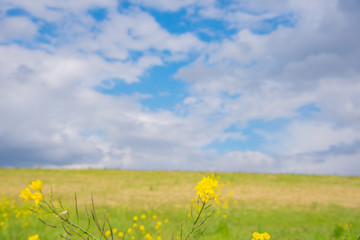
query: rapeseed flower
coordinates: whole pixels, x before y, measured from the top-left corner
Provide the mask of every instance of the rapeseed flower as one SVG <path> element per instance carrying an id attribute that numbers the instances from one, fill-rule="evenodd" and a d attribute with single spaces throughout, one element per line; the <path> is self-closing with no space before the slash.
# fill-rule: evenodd
<path id="1" fill-rule="evenodd" d="M 28 240 L 39 240 L 40 239 L 38 234 L 28 237 Z"/>
<path id="2" fill-rule="evenodd" d="M 263 233 L 254 232 L 253 235 L 253 239 L 251 240 L 269 240 L 270 238 L 270 236 L 267 232 Z"/>
<path id="3" fill-rule="evenodd" d="M 39 191 L 41 191 L 43 186 L 42 180 L 41 182 L 38 178 L 36 181 L 31 181 L 33 182 L 29 185 L 28 186 L 34 190 Z"/>
<path id="4" fill-rule="evenodd" d="M 153 239 L 151 235 L 148 233 L 144 236 L 147 240 L 149 240 Z"/>
<path id="5" fill-rule="evenodd" d="M 161 221 L 157 221 L 155 228 L 158 229 L 161 227 L 162 223 Z"/>
<path id="6" fill-rule="evenodd" d="M 36 192 L 32 194 L 32 198 L 35 202 L 36 205 L 40 204 L 39 203 L 39 201 L 43 200 L 43 196 L 42 193 L 38 192 Z"/>
<path id="7" fill-rule="evenodd" d="M 31 200 L 33 199 L 32 197 L 32 193 L 29 188 L 25 188 L 27 189 L 21 190 L 21 194 L 19 196 L 23 198 L 24 198 L 24 202 L 29 201 L 27 200 Z"/>
<path id="8" fill-rule="evenodd" d="M 34 180 L 30 185 L 27 186 L 30 187 L 23 190 L 21 190 L 21 194 L 19 196 L 23 198 L 24 198 L 24 202 L 28 201 L 29 200 L 34 200 L 36 205 L 38 205 L 41 200 L 43 200 L 43 195 L 41 192 L 42 186 L 43 188 L 43 184 L 38 178 L 35 182 Z M 30 188 L 36 191 L 40 191 L 32 193 L 30 189 Z"/>
<path id="9" fill-rule="evenodd" d="M 203 178 L 198 184 L 195 188 L 196 192 L 197 190 L 196 194 L 200 197 L 201 201 L 206 202 L 207 202 L 211 199 L 217 200 L 218 198 L 219 197 L 215 194 L 215 190 L 214 189 L 218 187 L 218 181 L 213 178 L 207 177 L 203 177 Z"/>

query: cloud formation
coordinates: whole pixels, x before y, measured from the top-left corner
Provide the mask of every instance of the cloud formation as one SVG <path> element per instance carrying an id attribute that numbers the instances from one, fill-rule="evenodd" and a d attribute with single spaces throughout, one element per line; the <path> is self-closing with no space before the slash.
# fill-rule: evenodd
<path id="1" fill-rule="evenodd" d="M 355 26 L 360 19 L 360 4 L 356 1 L 318 1 L 310 4 L 300 1 L 268 1 L 266 5 L 261 1 L 242 1 L 225 4 L 220 1 L 182 1 L 172 5 L 167 1 L 130 1 L 126 4 L 115 1 L 38 1 L 34 3 L 19 1 L 1 1 L 0 25 L 0 94 L 0 167 L 107 167 L 137 169 L 164 169 L 307 173 L 359 175 L 360 106 L 360 33 Z M 169 101 L 169 107 L 155 107 L 160 102 Z M 158 68 L 161 74 L 156 75 L 153 70 Z M 146 104 L 152 99 L 155 106 Z"/>

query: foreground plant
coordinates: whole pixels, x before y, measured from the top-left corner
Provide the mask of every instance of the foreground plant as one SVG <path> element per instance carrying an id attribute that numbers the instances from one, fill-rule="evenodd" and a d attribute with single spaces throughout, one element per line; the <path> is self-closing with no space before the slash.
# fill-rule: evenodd
<path id="1" fill-rule="evenodd" d="M 65 239 L 69 239 L 68 236 L 72 237 L 76 236 L 82 239 L 92 239 L 97 240 L 102 238 L 109 239 L 106 235 L 105 227 L 108 226 L 112 231 L 110 223 L 106 215 L 104 217 L 104 223 L 100 224 L 95 209 L 93 198 L 90 207 L 90 215 L 86 207 L 87 221 L 86 226 L 81 226 L 79 216 L 77 205 L 77 199 L 75 194 L 75 203 L 76 217 L 77 221 L 75 222 L 70 219 L 70 214 L 67 208 L 65 210 L 60 197 L 54 203 L 52 191 L 49 200 L 45 198 L 42 192 L 43 183 L 39 179 L 31 183 L 27 188 L 21 191 L 20 197 L 24 198 L 24 202 L 31 200 L 34 200 L 35 205 L 30 209 L 33 213 L 37 215 L 39 220 L 48 226 L 55 228 L 61 228 L 65 231 L 65 235 L 59 235 Z M 41 218 L 45 214 L 55 215 L 57 217 L 51 223 Z M 92 224 L 95 225 L 98 231 L 99 237 L 90 232 L 90 228 Z M 38 235 L 33 236 L 28 238 L 34 240 L 39 238 Z M 113 239 L 113 235 L 111 234 L 111 239 Z M 34 192 L 30 190 L 30 188 L 34 190 Z"/>
<path id="2" fill-rule="evenodd" d="M 204 225 L 208 218 L 212 216 L 215 210 L 211 208 L 212 204 L 218 200 L 219 196 L 215 192 L 219 185 L 217 180 L 213 177 L 203 177 L 203 179 L 199 182 L 195 188 L 198 197 L 192 206 L 190 215 L 192 222 L 191 226 L 187 233 L 183 239 L 183 233 L 181 228 L 180 239 L 188 240 L 190 236 L 194 234 L 196 239 L 197 238 L 201 237 L 205 230 Z"/>
<path id="3" fill-rule="evenodd" d="M 140 217 L 136 216 L 132 217 L 133 223 L 132 227 L 127 228 L 122 231 L 112 227 L 107 214 L 105 213 L 102 220 L 99 219 L 95 208 L 93 197 L 91 195 L 91 203 L 89 208 L 85 206 L 86 218 L 81 218 L 79 214 L 76 194 L 75 197 L 75 210 L 71 211 L 63 206 L 61 198 L 54 200 L 52 191 L 50 191 L 50 195 L 48 199 L 42 192 L 43 184 L 39 179 L 31 183 L 28 187 L 21 191 L 20 197 L 24 198 L 24 202 L 32 200 L 34 204 L 30 209 L 38 218 L 42 222 L 50 227 L 56 228 L 60 228 L 64 231 L 60 236 L 65 239 L 87 239 L 98 240 L 103 239 L 107 240 L 112 239 L 139 239 L 154 240 L 162 240 L 161 235 L 153 235 L 145 231 L 145 227 L 140 221 L 146 218 L 146 214 L 141 214 Z M 214 175 L 207 177 L 203 177 L 201 181 L 195 187 L 197 197 L 192 200 L 192 204 L 188 214 L 188 222 L 181 229 L 179 235 L 176 239 L 186 240 L 193 239 L 198 239 L 202 236 L 206 229 L 205 222 L 214 214 L 217 205 L 221 205 L 222 198 L 219 194 L 219 184 Z M 253 233 L 253 240 L 269 240 L 271 236 L 267 233 Z M 155 228 L 161 233 L 162 222 L 158 220 L 154 213 L 151 218 L 156 222 Z M 142 235 L 132 235 L 137 226 Z M 40 240 L 37 234 L 28 238 L 30 240 Z M 164 219 L 165 224 L 169 219 Z M 71 216 L 70 217 L 70 213 L 75 213 Z"/>

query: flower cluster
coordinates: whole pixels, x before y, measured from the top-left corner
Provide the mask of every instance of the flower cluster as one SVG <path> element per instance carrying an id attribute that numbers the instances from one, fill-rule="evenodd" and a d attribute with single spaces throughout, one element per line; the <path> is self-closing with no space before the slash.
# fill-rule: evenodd
<path id="1" fill-rule="evenodd" d="M 132 216 L 132 225 L 128 228 L 123 230 L 125 232 L 119 232 L 117 228 L 113 228 L 112 231 L 113 235 L 114 239 L 118 239 L 119 237 L 121 240 L 126 233 L 126 239 L 131 239 L 129 240 L 136 239 L 157 240 L 161 240 L 163 239 L 161 235 L 162 231 L 162 226 L 168 223 L 170 221 L 166 218 L 162 222 L 155 213 L 150 210 L 147 211 L 148 216 L 144 213 L 141 214 L 140 217 L 136 216 Z M 105 236 L 110 236 L 112 232 L 108 229 L 105 233 Z"/>
<path id="2" fill-rule="evenodd" d="M 21 192 L 20 197 L 24 198 L 24 202 L 28 201 L 29 200 L 34 200 L 36 205 L 38 205 L 41 200 L 43 200 L 43 195 L 41 191 L 43 186 L 43 182 L 38 179 L 35 181 L 34 181 L 29 185 L 27 186 L 30 187 L 23 190 L 21 190 Z M 30 188 L 35 191 L 37 192 L 31 192 Z"/>
<path id="3" fill-rule="evenodd" d="M 26 227 L 29 223 L 29 219 L 28 217 L 31 213 L 32 212 L 27 209 L 29 208 L 22 207 L 18 207 L 16 203 L 17 201 L 13 199 L 8 199 L 8 196 L 6 196 L 2 193 L 0 193 L 0 233 L 5 231 L 8 227 L 16 222 L 17 223 L 21 223 L 22 227 Z M 0 239 L 2 239 L 1 237 L 0 235 Z"/>
<path id="4" fill-rule="evenodd" d="M 27 239 L 30 240 L 40 240 L 39 235 L 37 234 L 32 236 L 31 236 Z"/>
<path id="5" fill-rule="evenodd" d="M 251 240 L 269 240 L 270 238 L 270 236 L 267 232 L 263 233 L 254 232 L 253 235 L 253 239 Z"/>
<path id="6" fill-rule="evenodd" d="M 218 199 L 218 197 L 215 193 L 215 188 L 219 187 L 218 186 L 218 181 L 213 178 L 207 177 L 203 177 L 203 178 L 198 184 L 195 188 L 196 192 L 197 190 L 196 194 L 200 197 L 201 201 L 206 202 L 207 202 L 211 199 L 216 200 Z"/>

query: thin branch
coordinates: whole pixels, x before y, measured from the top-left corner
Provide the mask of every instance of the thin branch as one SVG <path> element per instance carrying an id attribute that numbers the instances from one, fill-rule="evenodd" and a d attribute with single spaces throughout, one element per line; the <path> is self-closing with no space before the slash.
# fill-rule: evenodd
<path id="1" fill-rule="evenodd" d="M 188 239 L 193 232 L 196 226 L 197 222 L 198 222 L 203 211 L 206 204 L 205 200 L 204 202 L 203 200 L 202 205 L 197 217 L 192 226 L 191 229 L 185 237 L 184 240 Z"/>
<path id="2" fill-rule="evenodd" d="M 75 207 L 77 219 L 77 223 L 79 226 L 79 215 L 78 211 L 77 196 L 75 192 Z"/>

